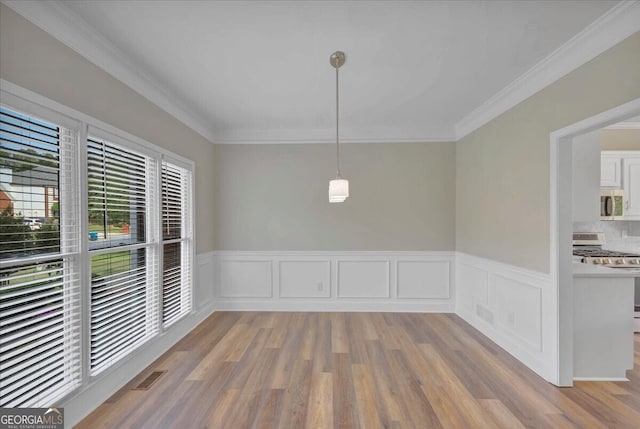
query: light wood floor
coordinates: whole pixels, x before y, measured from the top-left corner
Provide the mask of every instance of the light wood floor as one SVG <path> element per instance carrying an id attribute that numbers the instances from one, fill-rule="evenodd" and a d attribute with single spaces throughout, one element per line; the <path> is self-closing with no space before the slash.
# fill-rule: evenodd
<path id="1" fill-rule="evenodd" d="M 211 316 L 137 377 L 79 424 L 77 428 L 287 428 L 483 428 L 640 428 L 640 335 L 635 336 L 635 370 L 628 373 L 631 382 L 578 382 L 574 388 L 557 388 L 547 383 L 455 315 L 447 314 L 363 313 L 284 313 L 218 312 Z M 148 391 L 131 390 L 154 370 L 168 370 Z"/>

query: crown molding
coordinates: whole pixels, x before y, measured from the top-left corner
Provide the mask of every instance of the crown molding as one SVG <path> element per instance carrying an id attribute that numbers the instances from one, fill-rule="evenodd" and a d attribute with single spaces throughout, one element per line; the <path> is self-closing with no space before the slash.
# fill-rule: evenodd
<path id="1" fill-rule="evenodd" d="M 334 139 L 328 139 L 326 130 L 293 130 L 276 132 L 272 130 L 244 131 L 213 130 L 210 121 L 189 107 L 185 101 L 168 90 L 107 39 L 96 33 L 86 22 L 58 0 L 40 1 L 0 0 L 6 5 L 28 20 L 137 92 L 213 143 L 227 144 L 332 143 Z M 356 130 L 358 138 L 340 138 L 343 143 L 373 143 L 392 142 L 403 143 L 457 141 L 537 92 L 631 35 L 640 30 L 640 0 L 629 0 L 621 2 L 544 59 L 458 122 L 452 130 L 442 127 L 419 130 L 408 135 L 398 130 Z"/>
<path id="2" fill-rule="evenodd" d="M 217 135 L 216 144 L 317 144 L 336 143 L 335 136 L 335 129 L 305 129 L 303 130 L 260 130 L 224 131 Z M 455 136 L 452 128 L 440 126 L 422 127 L 424 128 L 414 133 L 402 133 L 393 128 L 384 130 L 360 129 L 342 129 L 340 143 L 420 143 L 443 142 L 455 142 Z"/>
<path id="3" fill-rule="evenodd" d="M 482 104 L 457 123 L 455 127 L 456 140 L 460 139 L 474 131 L 513 107 L 597 56 L 608 49 L 640 30 L 640 0 L 622 1 L 587 27 L 511 83 Z"/>
<path id="4" fill-rule="evenodd" d="M 112 43 L 97 33 L 81 18 L 58 0 L 44 1 L 1 0 L 4 4 L 64 44 L 137 92 L 199 134 L 211 142 L 215 141 L 213 131 L 206 120 L 187 106 L 177 95 L 172 93 L 147 73 Z"/>

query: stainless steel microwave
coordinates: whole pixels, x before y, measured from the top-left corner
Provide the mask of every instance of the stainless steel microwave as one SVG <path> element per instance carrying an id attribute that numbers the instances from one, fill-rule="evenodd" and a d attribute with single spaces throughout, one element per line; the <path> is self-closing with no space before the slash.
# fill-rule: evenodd
<path id="1" fill-rule="evenodd" d="M 624 220 L 624 194 L 623 190 L 615 189 L 601 189 L 600 216 L 601 220 Z"/>

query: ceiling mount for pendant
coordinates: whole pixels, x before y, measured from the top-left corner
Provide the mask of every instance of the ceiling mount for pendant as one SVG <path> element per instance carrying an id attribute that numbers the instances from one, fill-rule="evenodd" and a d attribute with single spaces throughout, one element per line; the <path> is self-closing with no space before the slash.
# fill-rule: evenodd
<path id="1" fill-rule="evenodd" d="M 343 65 L 344 65 L 346 57 L 345 58 L 345 53 L 341 51 L 335 51 L 330 57 L 330 64 L 335 68 L 339 68 Z"/>

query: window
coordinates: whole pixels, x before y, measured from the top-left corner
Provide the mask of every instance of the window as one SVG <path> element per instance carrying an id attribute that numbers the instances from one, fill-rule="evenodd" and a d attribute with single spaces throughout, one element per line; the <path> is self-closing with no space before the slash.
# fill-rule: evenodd
<path id="1" fill-rule="evenodd" d="M 171 163 L 162 161 L 162 223 L 163 257 L 162 320 L 165 327 L 169 325 L 191 311 L 191 285 L 191 255 L 190 200 L 191 176 L 189 171 Z"/>
<path id="2" fill-rule="evenodd" d="M 15 407 L 49 403 L 79 386 L 81 381 L 80 350 L 80 290 L 77 235 L 70 231 L 70 226 L 76 223 L 77 208 L 74 195 L 54 201 L 48 199 L 47 189 L 66 189 L 75 172 L 76 133 L 64 127 L 4 108 L 0 110 L 0 260 L 0 407 Z"/>
<path id="3" fill-rule="evenodd" d="M 149 157 L 102 139 L 89 137 L 87 147 L 88 215 L 91 266 L 90 362 L 91 374 L 96 374 L 120 359 L 158 332 L 157 313 L 158 297 L 156 269 L 158 256 L 153 240 L 153 223 L 155 180 L 155 161 Z"/>
<path id="4" fill-rule="evenodd" d="M 84 119 L 75 120 L 2 90 L 2 105 L 0 109 L 0 407 L 32 407 L 51 406 L 115 365 L 189 313 L 192 308 L 192 262 L 193 242 L 191 198 L 193 164 L 141 140 L 66 108 L 57 107 Z"/>

